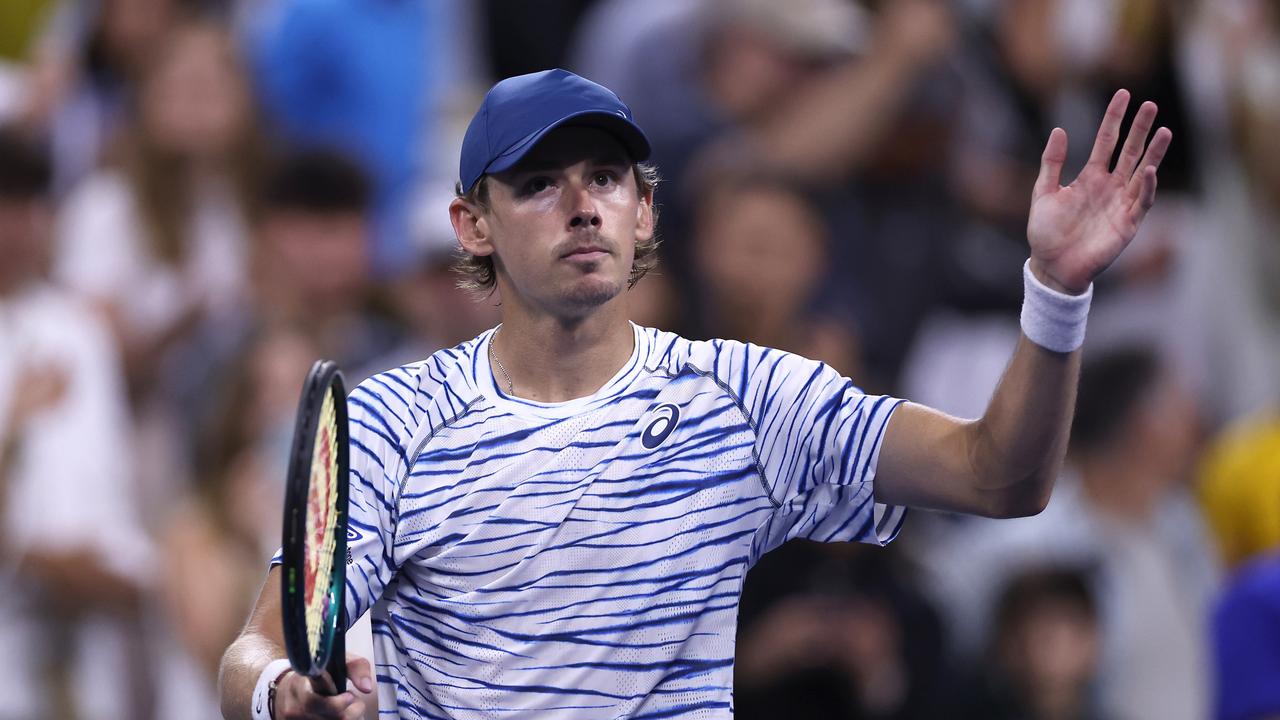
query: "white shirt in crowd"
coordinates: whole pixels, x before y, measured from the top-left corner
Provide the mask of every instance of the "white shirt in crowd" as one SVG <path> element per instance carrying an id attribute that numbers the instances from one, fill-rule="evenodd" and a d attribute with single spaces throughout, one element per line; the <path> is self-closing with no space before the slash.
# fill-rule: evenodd
<path id="1" fill-rule="evenodd" d="M 18 428 L 0 427 L 0 441 L 17 440 L 17 449 L 0 482 L 2 515 L 0 525 L 0 652 L 6 668 L 0 674 L 0 696 L 5 699 L 0 717 L 45 717 L 49 708 L 44 663 L 49 629 L 41 624 L 36 590 L 14 575 L 22 556 L 33 550 L 63 551 L 90 548 L 113 573 L 144 583 L 153 547 L 139 526 L 131 483 L 133 472 L 127 410 L 117 353 L 111 338 L 95 314 L 52 287 L 37 285 L 8 298 L 0 298 L 0 418 L 7 418 L 22 371 L 37 364 L 64 372 L 67 384 L 61 398 Z M 70 631 L 72 694 L 82 716 L 106 720 L 128 717 L 124 627 L 107 618 L 89 618 Z"/>

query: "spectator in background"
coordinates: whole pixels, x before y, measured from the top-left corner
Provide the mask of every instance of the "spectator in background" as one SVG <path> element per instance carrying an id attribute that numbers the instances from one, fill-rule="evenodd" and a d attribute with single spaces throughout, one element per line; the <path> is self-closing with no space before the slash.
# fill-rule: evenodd
<path id="1" fill-rule="evenodd" d="M 1253 269 L 1266 257 L 1253 251 L 1256 223 L 1233 194 L 1237 181 L 1206 169 L 1205 143 L 1210 142 L 1216 113 L 1212 100 L 1187 97 L 1200 60 L 1189 56 L 1186 24 L 1194 10 L 1193 3 L 1164 3 L 1151 0 L 1110 0 L 1095 7 L 1058 0 L 1064 43 L 1077 54 L 1066 56 L 1087 72 L 1085 89 L 1095 107 L 1103 101 L 1104 89 L 1118 84 L 1150 97 L 1169 115 L 1169 128 L 1183 140 L 1169 157 L 1168 200 L 1146 225 L 1108 285 L 1100 286 L 1090 332 L 1095 340 L 1128 341 L 1138 338 L 1154 346 L 1187 377 L 1207 422 L 1215 428 L 1280 402 L 1280 373 L 1276 373 L 1276 325 L 1267 326 L 1262 300 L 1271 278 L 1258 278 Z M 1237 3 L 1212 3 L 1223 8 Z"/>
<path id="2" fill-rule="evenodd" d="M 1236 144 L 1247 169 L 1250 189 L 1255 195 L 1256 210 L 1265 233 L 1251 240 L 1262 240 L 1264 244 L 1256 250 L 1266 262 L 1259 269 L 1267 273 L 1263 278 L 1271 280 L 1280 264 L 1280 244 L 1276 243 L 1276 225 L 1280 220 L 1280 149 L 1274 139 L 1280 130 L 1280 78 L 1276 75 L 1280 62 L 1280 7 L 1263 0 L 1246 0 L 1226 9 L 1207 2 L 1211 10 L 1226 16 L 1223 23 L 1230 75 L 1228 79 L 1229 107 L 1233 115 Z M 1274 282 L 1265 282 L 1272 318 L 1280 317 L 1280 290 Z"/>
<path id="3" fill-rule="evenodd" d="M 247 223 L 251 217 L 260 148 L 255 132 L 253 107 L 230 39 L 224 30 L 208 21 L 188 21 L 166 37 L 142 85 L 136 115 L 129 130 L 127 153 L 121 163 L 97 172 L 77 188 L 64 207 L 57 270 L 60 279 L 102 308 L 124 353 L 126 368 L 135 397 L 154 381 L 166 352 L 203 317 L 227 311 L 246 287 Z"/>
<path id="4" fill-rule="evenodd" d="M 950 123 L 953 137 L 946 154 L 945 188 L 954 206 L 954 221 L 945 230 L 945 241 L 928 246 L 935 259 L 935 289 L 919 329 L 911 339 L 900 375 L 903 393 L 960 417 L 977 417 L 1005 367 L 1007 357 L 1020 335 L 1014 313 L 1023 292 L 1018 277 L 1025 252 L 1028 211 L 1024 196 L 1038 174 L 1036 154 L 1041 138 L 1057 125 L 1065 125 L 1071 135 L 1075 130 L 1059 109 L 1080 105 L 1070 93 L 1072 69 L 1056 36 L 1059 0 L 996 1 L 967 11 L 963 42 L 951 57 L 959 99 Z M 1068 175 L 1082 163 L 1090 148 L 1076 144 L 1068 147 Z"/>
<path id="5" fill-rule="evenodd" d="M 968 12 L 965 41 L 952 57 L 959 93 L 946 172 L 947 191 L 956 204 L 955 222 L 934 250 L 938 256 L 940 292 L 912 344 L 904 373 L 905 392 L 962 416 L 971 416 L 1003 368 L 1003 358 L 1017 339 L 1017 325 L 1009 319 L 1021 298 L 1018 275 L 1024 253 L 1028 209 L 1024 199 L 1037 174 L 1036 151 L 1042 137 L 1057 125 L 1073 134 L 1085 132 L 1107 100 L 1099 89 L 1120 86 L 1152 99 L 1170 115 L 1169 126 L 1179 140 L 1171 160 L 1177 168 L 1162 189 L 1180 193 L 1188 188 L 1197 133 L 1191 132 L 1181 93 L 1171 84 L 1174 5 L 1143 0 L 1104 0 L 1072 3 L 1067 0 L 1002 0 Z M 1114 275 L 1097 286 L 1098 316 L 1107 316 L 1118 286 L 1133 285 L 1144 294 L 1154 286 L 1165 287 L 1172 273 L 1178 223 L 1186 218 L 1170 216 L 1169 207 L 1183 201 L 1177 196 L 1148 222 Z M 1196 327 L 1186 316 L 1186 286 L 1177 293 L 1165 292 L 1155 304 L 1172 320 L 1158 323 L 1147 304 L 1131 323 L 1109 333 L 1113 339 L 1139 336 L 1153 342 L 1170 340 L 1166 327 L 1188 337 Z M 1083 165 L 1090 148 L 1076 144 L 1068 148 L 1067 175 Z M 1090 337 L 1099 340 L 1106 332 L 1107 317 L 1091 320 Z M 971 381 L 976 367 L 981 381 Z"/>
<path id="6" fill-rule="evenodd" d="M 352 387 L 372 370 L 370 365 L 401 342 L 401 331 L 375 307 L 372 268 L 373 197 L 369 178 L 360 165 L 343 154 L 318 147 L 287 154 L 276 161 L 265 186 L 261 219 L 256 228 L 256 249 L 254 261 L 255 308 L 252 316 L 259 328 L 291 327 L 300 331 L 313 342 L 321 356 L 338 362 Z"/>
<path id="7" fill-rule="evenodd" d="M 583 15 L 599 0 L 541 0 L 531 3 L 520 0 L 480 0 L 479 4 L 483 9 L 483 32 L 491 62 L 491 74 L 499 79 L 564 66 L 566 52 Z"/>
<path id="8" fill-rule="evenodd" d="M 1218 720 L 1275 720 L 1280 717 L 1280 630 L 1280 554 L 1271 552 L 1239 569 L 1217 604 L 1213 618 L 1216 699 L 1214 717 Z"/>
<path id="9" fill-rule="evenodd" d="M 209 388 L 228 387 L 239 381 L 234 370 L 248 365 L 242 358 L 258 343 L 277 334 L 298 335 L 315 348 L 315 356 L 338 361 L 351 385 L 364 378 L 372 363 L 399 345 L 403 331 L 376 308 L 370 270 L 370 191 L 367 177 L 360 167 L 344 155 L 321 147 L 284 153 L 267 164 L 254 205 L 256 209 L 247 293 L 237 297 L 229 311 L 206 317 L 174 351 L 173 366 L 182 369 L 163 387 L 186 442 L 181 449 L 188 470 L 182 477 L 193 477 L 196 450 L 202 432 L 209 428 L 219 394 Z M 293 381 L 298 389 L 304 372 Z"/>
<path id="10" fill-rule="evenodd" d="M 256 335 L 225 370 L 226 380 L 212 398 L 215 405 L 196 432 L 193 486 L 188 496 L 171 512 L 163 534 L 164 559 L 161 591 L 169 628 L 177 642 L 168 651 L 161 673 L 162 709 L 175 710 L 164 717 L 219 718 L 215 688 L 219 658 L 243 626 L 259 586 L 261 558 L 274 553 L 280 544 L 281 528 L 280 508 L 294 414 L 300 382 L 320 352 L 304 334 L 283 327 Z"/>
<path id="11" fill-rule="evenodd" d="M 1112 717 L 1203 718 L 1209 704 L 1208 608 L 1219 581 L 1217 555 L 1201 518 L 1186 489 L 1197 449 L 1199 422 L 1193 398 L 1182 381 L 1149 350 L 1120 349 L 1085 362 L 1068 460 L 1080 474 L 1084 513 L 1102 555 L 1099 594 L 1103 608 L 1102 708 Z"/>
<path id="12" fill-rule="evenodd" d="M 1207 450 L 1200 467 L 1198 487 L 1201 503 L 1229 572 L 1227 584 L 1217 600 L 1212 619 L 1214 661 L 1215 717 L 1219 720 L 1277 720 L 1280 716 L 1280 601 L 1280 422 L 1271 414 L 1242 422 L 1224 432 Z"/>
<path id="13" fill-rule="evenodd" d="M 672 277 L 661 264 L 657 264 L 645 274 L 641 280 L 628 291 L 630 295 L 628 305 L 632 322 L 645 327 L 651 327 L 674 332 L 678 332 L 687 325 L 690 319 L 684 317 L 679 304 L 680 300 Z"/>
<path id="14" fill-rule="evenodd" d="M 1253 186 L 1259 194 L 1265 196 L 1267 205 L 1273 209 L 1280 205 L 1280 151 L 1274 142 L 1275 134 L 1280 131 L 1280 78 L 1276 78 L 1276 68 L 1280 61 L 1280 10 L 1274 4 L 1259 0 L 1245 0 L 1227 8 L 1215 8 L 1228 44 L 1226 61 L 1231 73 L 1229 90 L 1236 123 L 1236 136 Z"/>
<path id="15" fill-rule="evenodd" d="M 49 138 L 53 151 L 55 192 L 60 198 L 111 155 L 119 134 L 127 125 L 142 81 L 180 15 L 179 0 L 102 0 L 95 2 L 60 0 L 32 49 L 24 102 L 19 116 L 29 131 Z"/>
<path id="16" fill-rule="evenodd" d="M 164 597 L 177 647 L 170 648 L 167 682 L 202 700 L 193 704 L 216 714 L 215 684 L 219 657 L 240 630 L 260 583 L 260 558 L 273 554 L 281 542 L 280 508 L 298 393 L 308 369 L 317 358 L 335 359 L 343 369 L 348 387 L 354 387 L 382 357 L 403 343 L 401 330 L 373 308 L 370 257 L 371 194 L 368 178 L 358 164 L 331 149 L 315 148 L 286 152 L 269 164 L 260 193 L 252 259 L 252 293 L 241 299 L 237 312 L 204 321 L 195 335 L 177 351 L 190 377 L 173 402 L 185 408 L 191 484 L 163 529 L 166 551 Z M 364 622 L 348 639 L 349 648 L 370 648 L 368 624 Z M 168 707 L 182 707 L 176 692 L 164 696 Z"/>
<path id="17" fill-rule="evenodd" d="M 909 148 L 928 165 L 936 165 L 935 144 L 916 134 L 906 140 L 905 110 L 920 80 L 950 44 L 955 34 L 948 8 L 934 0 L 907 0 L 885 4 L 873 19 L 851 2 L 818 0 L 787 4 L 756 0 L 711 0 L 685 5 L 659 4 L 655 19 L 642 23 L 642 36 L 633 38 L 626 0 L 614 0 L 584 22 L 575 56 L 588 78 L 596 75 L 591 63 L 601 63 L 600 80 L 623 74 L 615 84 L 651 137 L 655 161 L 671 184 L 663 193 L 664 255 L 689 308 L 696 302 L 687 240 L 693 228 L 700 166 L 721 167 L 736 161 L 761 164 L 782 175 L 813 183 L 824 190 L 823 214 L 838 219 L 831 264 L 841 270 L 835 295 L 856 313 L 869 348 L 874 344 L 876 370 L 887 382 L 913 328 L 916 306 L 928 305 L 932 282 L 921 266 L 930 254 L 914 240 L 941 238 L 943 203 L 932 203 L 933 214 L 918 211 L 931 189 L 914 170 L 898 174 L 907 178 L 871 198 L 852 182 L 888 148 Z M 880 216 L 909 205 L 910 211 L 884 223 L 867 215 L 870 207 Z M 937 222 L 927 232 L 906 226 Z"/>
<path id="18" fill-rule="evenodd" d="M 818 291 L 831 271 L 828 259 L 830 236 L 821 214 L 797 186 L 774 175 L 732 172 L 700 185 L 701 196 L 695 243 L 697 278 L 695 285 L 704 295 L 704 335 L 713 327 L 717 334 L 763 346 L 774 347 L 828 363 L 843 375 L 860 380 L 856 338 L 829 310 L 818 306 Z"/>
<path id="19" fill-rule="evenodd" d="M 476 298 L 459 286 L 460 276 L 452 270 L 456 251 L 437 246 L 420 249 L 417 262 L 390 282 L 389 299 L 395 318 L 406 330 L 404 342 L 389 355 L 375 362 L 376 367 L 393 367 L 416 361 L 442 348 L 452 347 L 471 338 L 500 321 L 497 299 L 492 297 Z"/>
<path id="20" fill-rule="evenodd" d="M 957 718 L 971 720 L 1097 720 L 1104 717 L 1097 707 L 1096 689 L 1101 643 L 1098 610 L 1086 575 L 1076 569 L 1048 567 L 1026 571 L 1011 579 L 1002 592 L 996 607 L 994 628 L 987 661 L 979 664 L 976 672 L 977 682 L 965 683 L 968 698 Z"/>
<path id="21" fill-rule="evenodd" d="M 1260 411 L 1280 404 L 1275 358 L 1280 357 L 1280 284 L 1274 281 L 1280 273 L 1280 150 L 1275 140 L 1280 120 L 1280 7 L 1266 0 L 1242 0 L 1230 3 L 1202 1 L 1196 5 L 1198 26 L 1191 29 L 1188 45 L 1197 52 L 1186 66 L 1202 92 L 1195 109 L 1216 123 L 1221 139 L 1205 164 L 1212 173 L 1204 183 L 1207 192 L 1228 197 L 1221 211 L 1214 218 L 1214 244 L 1234 248 L 1236 263 L 1220 271 L 1215 279 L 1230 277 L 1229 283 L 1214 283 L 1213 292 L 1246 292 L 1258 300 L 1257 319 L 1235 310 L 1230 316 L 1213 305 L 1213 320 L 1229 319 L 1229 326 L 1246 325 L 1263 345 L 1271 386 L 1261 385 L 1251 376 L 1238 381 L 1239 393 L 1252 393 L 1247 410 Z"/>
<path id="22" fill-rule="evenodd" d="M 1102 713 L 1118 720 L 1153 717 L 1194 720 L 1204 717 L 1209 708 L 1208 609 L 1219 580 L 1215 550 L 1186 486 L 1198 440 L 1198 416 L 1186 386 L 1147 348 L 1121 348 L 1085 357 L 1067 463 L 1078 477 L 1063 477 L 1041 516 L 1002 522 L 977 522 L 940 537 L 923 557 L 932 570 L 936 596 L 958 631 L 962 657 L 972 659 L 993 611 L 996 592 L 1007 576 L 1033 564 L 1062 563 L 1098 567 L 1095 590 L 1100 610 L 1102 646 L 1099 686 Z"/>
<path id="23" fill-rule="evenodd" d="M 151 546 L 139 528 L 123 381 L 117 352 L 107 328 L 91 309 L 47 280 L 53 218 L 50 195 L 51 173 L 48 158 L 10 129 L 0 129 L 0 336 L 0 549 L 0 656 L 6 660 L 0 683 L 6 716 L 109 719 L 144 718 L 148 710 L 148 669 L 139 640 L 139 611 L 147 581 Z"/>
<path id="24" fill-rule="evenodd" d="M 440 135 L 447 130 L 436 126 L 451 94 L 467 84 L 475 69 L 468 64 L 471 39 L 464 32 L 469 3 L 445 0 L 389 0 L 373 3 L 362 0 L 282 0 L 255 21 L 250 45 L 257 90 L 276 130 L 291 142 L 334 146 L 356 158 L 371 175 L 373 191 L 374 269 L 381 275 L 393 274 L 412 260 L 410 206 L 420 183 L 433 166 L 452 164 L 436 156 Z M 452 197 L 438 199 L 440 212 Z"/>
<path id="25" fill-rule="evenodd" d="M 1226 431 L 1210 445 L 1201 462 L 1196 485 L 1201 503 L 1226 567 L 1235 568 L 1257 557 L 1280 549 L 1280 421 L 1272 415 L 1241 422 Z"/>
<path id="26" fill-rule="evenodd" d="M 174 360 L 176 351 L 203 319 L 232 313 L 247 284 L 247 224 L 252 216 L 259 146 L 249 94 L 229 34 L 208 20 L 189 20 L 164 37 L 143 80 L 136 113 L 128 129 L 126 151 L 120 163 L 102 169 L 82 182 L 63 205 L 55 272 L 61 281 L 102 310 L 121 350 L 135 412 L 135 440 L 148 519 L 159 519 L 176 497 L 189 470 L 182 464 L 183 440 L 169 389 L 189 370 Z"/>
<path id="27" fill-rule="evenodd" d="M 801 119 L 804 109 L 825 118 L 846 108 L 844 94 L 833 90 L 871 91 L 862 83 L 848 78 L 848 68 L 860 64 L 853 53 L 870 53 L 871 22 L 857 5 L 839 0 L 804 0 L 790 6 L 756 0 L 703 0 L 680 5 L 659 3 L 659 11 L 644 20 L 637 35 L 632 20 L 636 8 L 651 5 L 633 0 L 605 2 L 584 21 L 574 56 L 587 76 L 616 83 L 621 97 L 634 107 L 637 118 L 653 139 L 655 162 L 676 187 L 683 187 L 686 168 L 699 151 L 720 136 L 760 131 L 757 151 L 783 153 L 813 142 L 808 133 L 819 119 L 811 117 L 794 129 L 778 115 Z M 872 113 L 861 109 L 846 117 L 841 136 L 862 130 L 852 127 Z M 828 138 L 824 146 L 828 163 L 842 159 Z M 837 68 L 846 70 L 843 85 L 836 82 Z M 820 110 L 819 105 L 834 102 L 842 107 Z M 760 125 L 773 118 L 777 119 L 769 129 Z"/>
<path id="28" fill-rule="evenodd" d="M 1055 37 L 1057 0 L 1031 0 L 1024 2 L 996 2 L 971 25 L 968 41 L 957 55 L 961 100 L 955 119 L 957 137 L 951 152 L 948 182 L 961 214 L 943 250 L 949 259 L 946 265 L 947 307 L 967 312 L 1015 309 L 1020 298 L 1017 277 L 1024 249 L 1028 210 L 1024 199 L 1037 174 L 1036 149 L 1042 136 L 1066 120 L 1057 111 L 1062 96 L 1067 94 L 1071 70 Z M 1088 148 L 1071 146 L 1068 167 L 1079 167 Z"/>
<path id="29" fill-rule="evenodd" d="M 761 718 L 822 718 L 826 720 L 924 720 L 943 716 L 943 634 L 937 613 L 919 590 L 911 565 L 890 548 L 868 552 L 859 547 L 794 540 L 761 558 L 747 575 L 742 595 L 734 680 L 736 716 L 742 720 Z"/>

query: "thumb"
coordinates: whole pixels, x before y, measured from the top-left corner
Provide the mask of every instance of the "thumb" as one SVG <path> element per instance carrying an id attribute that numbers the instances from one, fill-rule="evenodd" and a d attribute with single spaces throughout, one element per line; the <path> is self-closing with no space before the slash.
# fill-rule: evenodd
<path id="1" fill-rule="evenodd" d="M 367 659 L 354 655 L 347 655 L 347 671 L 348 677 L 362 693 L 368 694 L 373 692 L 375 685 L 371 663 Z"/>

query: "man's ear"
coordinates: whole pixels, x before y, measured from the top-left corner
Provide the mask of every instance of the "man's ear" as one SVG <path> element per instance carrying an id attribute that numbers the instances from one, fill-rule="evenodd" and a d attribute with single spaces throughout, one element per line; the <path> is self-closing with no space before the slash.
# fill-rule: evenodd
<path id="1" fill-rule="evenodd" d="M 637 210 L 637 241 L 644 242 L 653 238 L 655 232 L 654 221 L 653 194 L 652 189 L 648 192 L 643 194 Z"/>
<path id="2" fill-rule="evenodd" d="M 489 224 L 482 210 L 477 206 L 461 198 L 456 198 L 451 201 L 449 208 L 450 219 L 459 243 L 464 251 L 475 256 L 487 256 L 493 254 L 494 250 L 489 232 Z"/>

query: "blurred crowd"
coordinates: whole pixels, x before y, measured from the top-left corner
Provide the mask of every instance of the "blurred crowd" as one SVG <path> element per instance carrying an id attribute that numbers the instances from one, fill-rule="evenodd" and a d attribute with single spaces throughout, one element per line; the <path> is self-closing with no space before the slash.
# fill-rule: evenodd
<path id="1" fill-rule="evenodd" d="M 1050 128 L 1069 132 L 1068 179 L 1083 163 L 1106 101 L 1118 86 L 1157 103 L 1175 142 L 1160 172 L 1160 198 L 1135 242 L 1097 284 L 1067 468 L 1041 516 L 1002 522 L 916 511 L 889 549 L 792 543 L 764 558 L 746 579 L 738 640 L 736 707 L 740 718 L 1112 720 L 1280 718 L 1280 281 L 1280 4 L 1263 0 L 8 0 L 0 3 L 0 602 L 0 719 L 214 718 L 217 661 L 246 618 L 279 538 L 285 456 L 300 382 L 314 358 L 335 358 L 354 382 L 473 337 L 498 321 L 498 298 L 466 295 L 451 270 L 456 243 L 447 219 L 464 125 L 494 79 L 563 66 L 615 89 L 649 134 L 660 173 L 661 266 L 630 291 L 634 321 L 696 337 L 732 337 L 827 361 L 869 392 L 894 393 L 966 418 L 979 416 L 1016 342 L 1030 190 Z"/>

